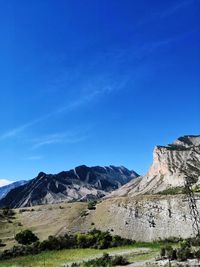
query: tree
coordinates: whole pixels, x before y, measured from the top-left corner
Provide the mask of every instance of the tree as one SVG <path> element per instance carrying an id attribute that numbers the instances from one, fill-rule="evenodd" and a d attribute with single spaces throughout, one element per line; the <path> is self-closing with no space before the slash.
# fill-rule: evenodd
<path id="1" fill-rule="evenodd" d="M 96 208 L 97 201 L 91 201 L 89 202 L 88 203 L 88 209 L 91 210 L 95 210 Z"/>
<path id="2" fill-rule="evenodd" d="M 15 239 L 18 243 L 25 245 L 29 245 L 39 240 L 38 238 L 32 231 L 28 230 L 24 230 L 24 231 L 19 232 L 21 233 L 16 234 Z"/>

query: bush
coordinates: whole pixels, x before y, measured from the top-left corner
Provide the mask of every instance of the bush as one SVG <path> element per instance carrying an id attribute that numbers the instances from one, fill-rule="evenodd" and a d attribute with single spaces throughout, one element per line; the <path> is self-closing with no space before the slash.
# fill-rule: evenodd
<path id="1" fill-rule="evenodd" d="M 162 258 L 165 257 L 166 253 L 165 247 L 162 247 L 160 251 L 160 255 Z"/>
<path id="2" fill-rule="evenodd" d="M 177 259 L 180 261 L 185 261 L 190 258 L 191 258 L 191 252 L 190 248 L 180 248 L 178 249 L 177 250 Z"/>
<path id="3" fill-rule="evenodd" d="M 167 245 L 167 246 L 161 248 L 160 253 L 160 255 L 162 258 L 165 257 L 170 260 L 175 260 L 177 258 L 176 253 L 177 253 L 176 250 L 173 249 L 172 246 Z"/>
<path id="4" fill-rule="evenodd" d="M 186 261 L 186 260 L 194 257 L 194 254 L 192 252 L 190 243 L 186 240 L 184 242 L 183 240 L 180 244 L 180 248 L 178 249 L 177 250 L 177 259 L 181 261 Z"/>
<path id="5" fill-rule="evenodd" d="M 21 232 L 17 234 L 16 233 L 15 239 L 19 244 L 28 245 L 29 245 L 37 241 L 38 241 L 38 237 L 31 231 L 29 230 L 25 230 Z"/>
<path id="6" fill-rule="evenodd" d="M 173 253 L 174 255 L 173 250 L 172 246 L 166 246 L 165 250 L 166 256 L 169 260 L 173 260 Z"/>
<path id="7" fill-rule="evenodd" d="M 82 212 L 81 210 L 80 216 L 82 217 L 86 217 L 88 214 L 89 213 L 85 210 L 83 210 Z"/>
<path id="8" fill-rule="evenodd" d="M 3 242 L 1 238 L 0 240 L 0 247 L 2 247 L 6 246 Z"/>
<path id="9" fill-rule="evenodd" d="M 88 204 L 88 209 L 91 210 L 95 210 L 96 208 L 97 201 L 90 201 Z"/>
<path id="10" fill-rule="evenodd" d="M 200 237 L 191 237 L 193 238 L 188 238 L 187 241 L 188 241 L 190 245 L 195 246 L 200 246 Z"/>
<path id="11" fill-rule="evenodd" d="M 3 209 L 3 216 L 8 217 L 13 217 L 15 214 L 15 212 L 11 209 L 8 207 L 4 208 Z"/>
<path id="12" fill-rule="evenodd" d="M 200 258 L 200 250 L 196 250 L 198 251 L 195 251 L 195 256 L 198 260 L 199 262 Z"/>
<path id="13" fill-rule="evenodd" d="M 114 266 L 121 265 L 121 266 L 129 264 L 129 263 L 125 258 L 121 256 L 117 256 L 113 257 L 109 256 L 109 254 L 105 253 L 104 254 L 102 257 L 98 258 L 85 262 L 80 266 L 87 267 L 110 267 Z"/>
<path id="14" fill-rule="evenodd" d="M 93 247 L 96 241 L 95 236 L 94 236 L 91 234 L 86 234 L 78 233 L 76 236 L 77 246 L 80 248 L 86 248 Z"/>
<path id="15" fill-rule="evenodd" d="M 103 232 L 95 229 L 87 233 L 79 233 L 75 235 L 69 235 L 67 234 L 63 236 L 49 236 L 48 239 L 41 242 L 39 242 L 38 238 L 30 230 L 26 230 L 17 234 L 15 239 L 24 246 L 16 246 L 11 249 L 5 251 L 0 255 L 0 259 L 6 259 L 18 256 L 31 255 L 39 253 L 43 251 L 59 250 L 63 249 L 80 248 L 95 248 L 102 249 L 111 247 L 115 246 L 119 246 L 134 243 L 136 242 L 128 239 L 121 238 L 120 236 L 111 236 L 109 232 Z M 116 258 L 115 261 L 120 261 L 120 258 Z M 123 261 L 125 265 L 125 260 Z"/>
<path id="16" fill-rule="evenodd" d="M 112 265 L 115 266 L 119 265 L 122 266 L 130 264 L 129 263 L 127 259 L 125 257 L 121 256 L 116 256 L 112 258 L 111 261 Z"/>

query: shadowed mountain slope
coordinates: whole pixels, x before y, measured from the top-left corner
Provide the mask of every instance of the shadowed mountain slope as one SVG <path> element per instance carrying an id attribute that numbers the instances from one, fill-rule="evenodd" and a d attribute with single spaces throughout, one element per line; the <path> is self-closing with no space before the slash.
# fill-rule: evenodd
<path id="1" fill-rule="evenodd" d="M 105 167 L 88 167 L 83 165 L 68 171 L 64 171 L 57 174 L 47 174 L 42 172 L 35 178 L 31 180 L 26 184 L 10 191 L 0 202 L 0 207 L 8 206 L 12 208 L 29 206 L 41 204 L 54 203 L 65 201 L 81 201 L 93 199 L 97 199 L 120 187 L 139 175 L 133 171 L 130 171 L 124 167 L 117 167 L 113 166 Z"/>

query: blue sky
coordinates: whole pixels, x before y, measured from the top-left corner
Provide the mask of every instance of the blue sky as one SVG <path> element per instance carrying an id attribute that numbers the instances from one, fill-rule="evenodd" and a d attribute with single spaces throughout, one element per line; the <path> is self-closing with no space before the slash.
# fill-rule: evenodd
<path id="1" fill-rule="evenodd" d="M 1 0 L 0 5 L 0 71 L 1 75 L 0 84 L 0 179 L 16 180 L 34 178 L 39 171 L 54 173 L 82 164 L 91 165 L 123 165 L 140 173 L 146 172 L 151 164 L 153 147 L 157 144 L 168 144 L 181 135 L 190 134 L 200 134 L 200 0 L 169 0 L 165 1 L 155 0 L 108 0 L 29 0 L 9 1 Z"/>

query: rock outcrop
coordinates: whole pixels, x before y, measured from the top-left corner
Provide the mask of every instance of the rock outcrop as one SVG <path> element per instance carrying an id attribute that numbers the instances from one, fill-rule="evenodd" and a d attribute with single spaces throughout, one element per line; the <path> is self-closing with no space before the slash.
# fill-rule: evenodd
<path id="1" fill-rule="evenodd" d="M 54 175 L 52 174 L 39 173 L 37 177 L 31 180 L 27 183 L 10 191 L 6 196 L 6 197 L 0 200 L 0 207 L 8 206 L 12 208 L 23 207 L 41 204 L 56 203 L 63 201 L 83 201 L 101 198 L 110 192 L 120 187 L 139 175 L 133 171 L 130 171 L 123 166 L 119 167 L 112 166 L 104 167 L 88 167 L 83 165 L 68 171 L 64 171 Z"/>
<path id="2" fill-rule="evenodd" d="M 113 235 L 117 234 L 123 237 L 139 241 L 151 241 L 173 237 L 177 237 L 186 238 L 194 236 L 196 235 L 192 226 L 193 222 L 190 212 L 186 197 L 183 195 L 169 196 L 171 195 L 139 195 L 132 197 L 125 197 L 109 199 L 106 200 L 96 206 L 96 210 L 90 212 L 86 217 L 78 218 L 75 229 L 68 229 L 70 230 L 83 232 L 95 227 L 104 231 L 109 230 Z M 198 200 L 197 205 L 200 209 L 200 204 Z M 92 221 L 93 226 L 90 225 Z"/>
<path id="3" fill-rule="evenodd" d="M 29 228 L 34 226 L 34 231 L 40 239 L 44 238 L 48 238 L 49 235 L 63 235 L 67 233 L 87 232 L 95 228 L 105 231 L 108 231 L 112 234 L 139 241 L 151 241 L 173 237 L 178 237 L 187 238 L 195 235 L 195 233 L 192 226 L 193 224 L 187 199 L 184 195 L 139 195 L 132 197 L 128 197 L 112 198 L 102 201 L 96 205 L 96 209 L 88 210 L 87 204 L 83 202 L 66 203 L 58 204 L 37 206 L 33 208 L 22 208 L 28 212 L 21 212 L 18 217 L 24 228 Z M 200 201 L 197 201 L 198 208 L 200 208 Z M 0 239 L 1 237 L 1 230 L 0 232 Z M 61 205 L 62 209 L 59 208 Z"/>
<path id="4" fill-rule="evenodd" d="M 147 174 L 131 181 L 127 184 L 114 192 L 110 196 L 134 196 L 140 194 L 154 194 L 171 188 L 184 187 L 185 179 L 193 178 L 194 186 L 198 186 L 200 182 L 200 136 L 185 136 L 179 138 L 173 143 L 169 145 L 165 146 L 156 146 L 154 150 L 153 157 L 153 163 L 150 169 Z"/>

